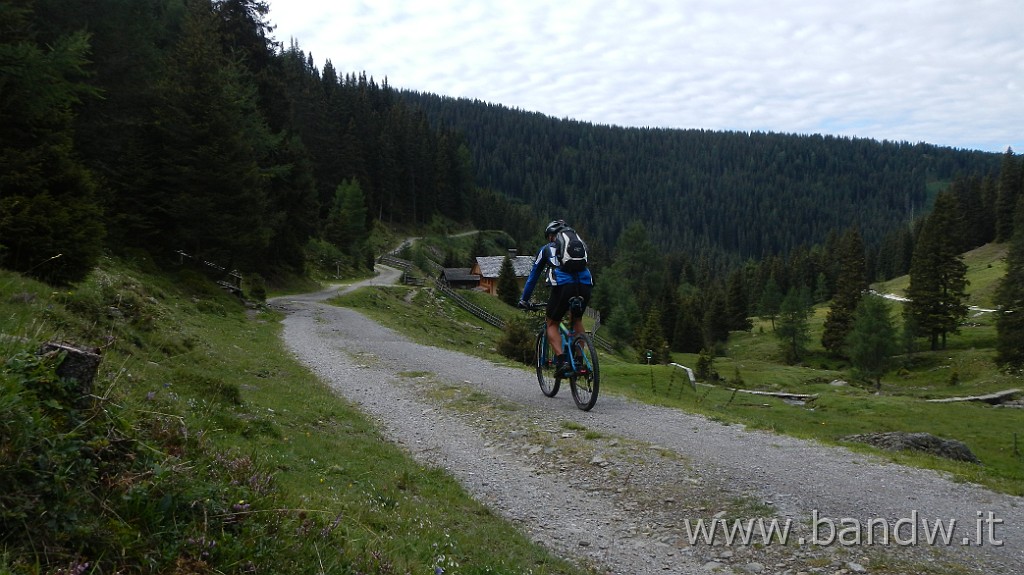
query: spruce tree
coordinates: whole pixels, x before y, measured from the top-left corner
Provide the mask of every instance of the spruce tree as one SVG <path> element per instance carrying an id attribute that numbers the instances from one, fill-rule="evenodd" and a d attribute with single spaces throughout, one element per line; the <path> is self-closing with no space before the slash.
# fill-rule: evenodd
<path id="1" fill-rule="evenodd" d="M 703 338 L 699 318 L 702 314 L 697 298 L 693 296 L 681 299 L 678 313 L 676 318 L 672 340 L 673 350 L 686 353 L 696 353 L 703 347 Z"/>
<path id="2" fill-rule="evenodd" d="M 0 82 L 0 262 L 5 267 L 25 273 L 55 284 L 71 283 L 83 279 L 99 259 L 105 231 L 93 176 L 78 158 L 73 145 L 73 107 L 82 97 L 94 93 L 82 82 L 89 47 L 87 34 L 79 33 L 59 38 L 44 49 L 35 40 L 29 20 L 29 10 L 12 3 L 1 3 L 0 11 L 0 66 L 4 70 Z"/>
<path id="3" fill-rule="evenodd" d="M 647 363 L 647 350 L 652 351 L 651 363 L 658 364 L 667 363 L 670 358 L 669 348 L 661 326 L 661 313 L 653 307 L 648 313 L 647 317 L 634 342 L 634 346 L 640 363 Z"/>
<path id="4" fill-rule="evenodd" d="M 995 300 L 1000 310 L 996 319 L 997 337 L 997 364 L 1018 371 L 1024 369 L 1024 196 L 1017 203 L 1015 229 L 1006 258 L 1006 272 L 998 286 Z"/>
<path id="5" fill-rule="evenodd" d="M 791 364 L 799 362 L 805 356 L 807 345 L 810 340 L 808 320 L 810 310 L 809 297 L 801 293 L 800 289 L 790 288 L 781 305 L 778 324 L 775 331 L 775 335 L 779 340 L 782 353 L 785 362 Z"/>
<path id="6" fill-rule="evenodd" d="M 368 237 L 367 220 L 367 209 L 364 195 L 359 182 L 355 180 L 344 180 L 337 188 L 332 208 L 325 227 L 324 235 L 327 240 L 349 253 L 354 253 L 359 244 Z"/>
<path id="7" fill-rule="evenodd" d="M 267 217 L 267 179 L 258 162 L 274 146 L 256 107 L 255 90 L 246 80 L 244 69 L 226 56 L 218 44 L 217 21 L 207 2 L 188 1 L 182 33 L 170 56 L 168 74 L 164 84 L 155 140 L 160 154 L 156 169 L 156 188 L 165 193 L 154 195 L 148 208 L 154 224 L 151 230 L 154 243 L 168 252 L 181 249 L 190 254 L 224 265 L 246 270 L 256 268 L 270 239 Z"/>
<path id="8" fill-rule="evenodd" d="M 497 294 L 500 300 L 514 307 L 517 303 L 521 294 L 513 263 L 510 256 L 506 255 L 503 259 L 499 274 L 497 288 Z"/>
<path id="9" fill-rule="evenodd" d="M 749 317 L 749 308 L 744 269 L 740 268 L 731 273 L 727 280 L 726 303 L 726 313 L 729 329 L 736 331 L 749 331 L 752 327 L 752 323 Z"/>
<path id="10" fill-rule="evenodd" d="M 862 298 L 855 311 L 850 333 L 846 337 L 846 353 L 850 358 L 855 371 L 862 376 L 874 382 L 876 389 L 881 387 L 881 378 L 890 367 L 892 357 L 898 349 L 896 329 L 893 323 L 890 306 L 884 298 L 870 295 Z"/>
<path id="11" fill-rule="evenodd" d="M 821 342 L 824 348 L 838 357 L 844 354 L 846 337 L 853 328 L 854 313 L 868 285 L 865 269 L 865 259 L 863 243 L 857 229 L 851 229 L 841 238 L 838 249 L 838 272 L 835 295 L 824 323 L 824 329 Z"/>
<path id="12" fill-rule="evenodd" d="M 782 301 L 784 296 L 773 273 L 769 278 L 761 294 L 758 306 L 759 318 L 770 320 L 773 332 L 776 328 L 776 319 L 779 313 Z"/>
<path id="13" fill-rule="evenodd" d="M 956 209 L 956 200 L 950 193 L 945 192 L 938 195 L 932 212 L 924 223 L 913 253 L 907 296 L 910 300 L 904 310 L 904 315 L 909 317 L 919 336 L 928 336 L 931 350 L 945 349 L 947 334 L 959 332 L 959 323 L 967 316 L 966 293 L 966 268 L 959 249 L 962 230 Z"/>
<path id="14" fill-rule="evenodd" d="M 704 339 L 704 346 L 708 349 L 714 350 L 729 339 L 729 320 L 726 309 L 725 297 L 721 290 L 721 285 L 710 288 L 708 296 L 709 300 L 704 310 L 702 321 L 702 331 Z"/>
<path id="15" fill-rule="evenodd" d="M 632 340 L 643 319 L 641 310 L 635 298 L 629 291 L 613 290 L 616 295 L 613 310 L 606 323 L 608 329 L 617 340 L 628 341 Z M 607 284 L 607 280 L 601 283 Z"/>
<path id="16" fill-rule="evenodd" d="M 1010 148 L 1004 153 L 1000 171 L 996 204 L 996 214 L 995 221 L 997 242 L 1009 242 L 1014 234 L 1014 213 L 1018 200 L 1022 192 L 1022 164 L 1018 162 L 1012 149 Z"/>

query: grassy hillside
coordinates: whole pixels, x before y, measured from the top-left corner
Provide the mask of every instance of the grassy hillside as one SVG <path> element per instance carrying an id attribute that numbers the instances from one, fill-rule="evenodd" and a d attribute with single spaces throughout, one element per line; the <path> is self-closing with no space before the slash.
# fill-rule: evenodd
<path id="1" fill-rule="evenodd" d="M 964 254 L 964 261 L 968 267 L 967 277 L 970 282 L 968 289 L 968 304 L 982 308 L 991 309 L 995 307 L 993 300 L 998 282 L 1005 274 L 1005 258 L 1008 248 L 1008 244 L 988 244 Z M 909 276 L 902 276 L 892 280 L 877 283 L 872 287 L 880 293 L 887 294 L 905 295 L 906 288 L 909 284 Z"/>
<path id="2" fill-rule="evenodd" d="M 433 573 L 438 569 L 474 573 L 580 573 L 576 568 L 549 554 L 476 502 L 443 470 L 421 466 L 381 438 L 374 424 L 332 393 L 281 347 L 278 314 L 263 307 L 248 307 L 196 272 L 185 269 L 160 274 L 140 260 L 133 265 L 107 259 L 85 282 L 70 289 L 56 289 L 0 270 L 0 565 L 0 574 L 73 573 Z M 91 398 L 82 400 L 76 386 L 55 376 L 56 357 L 39 357 L 40 343 L 53 340 L 101 348 L 102 360 Z"/>
<path id="3" fill-rule="evenodd" d="M 994 363 L 995 328 L 992 313 L 976 312 L 957 336 L 950 336 L 946 351 L 919 351 L 900 359 L 900 367 L 884 377 L 880 391 L 853 378 L 848 365 L 828 357 L 819 343 L 828 307 L 819 306 L 811 319 L 811 350 L 801 365 L 791 366 L 780 363 L 779 344 L 767 322 L 756 322 L 753 331 L 732 333 L 725 355 L 715 359 L 714 367 L 723 379 L 717 386 L 700 386 L 694 393 L 682 370 L 665 365 L 641 366 L 622 356 L 602 355 L 602 393 L 622 394 L 644 401 L 703 413 L 715 420 L 746 425 L 866 450 L 870 448 L 841 441 L 850 434 L 892 431 L 919 431 L 962 441 L 982 460 L 982 465 L 958 463 L 927 456 L 902 453 L 881 453 L 894 461 L 948 471 L 961 480 L 981 483 L 1001 491 L 1024 495 L 1024 430 L 1020 429 L 1021 410 L 975 403 L 931 404 L 927 399 L 975 395 L 1014 388 L 1024 389 L 1022 378 L 999 372 Z M 482 323 L 425 289 L 381 288 L 345 296 L 334 303 L 355 307 L 425 343 L 460 349 L 497 362 L 508 362 L 494 351 L 501 332 Z M 971 304 L 989 309 L 996 281 L 1002 277 L 1004 246 L 992 245 L 966 253 Z M 816 401 L 794 406 L 778 399 L 733 392 L 736 387 L 757 390 L 784 391 L 818 395 Z M 472 294 L 493 312 L 514 320 L 523 314 L 481 294 Z M 900 278 L 874 287 L 881 292 L 901 295 L 908 278 Z M 677 353 L 672 360 L 694 368 L 697 356 Z M 892 302 L 893 313 L 898 319 L 902 303 Z M 532 381 L 529 371 L 524 372 L 524 380 Z"/>

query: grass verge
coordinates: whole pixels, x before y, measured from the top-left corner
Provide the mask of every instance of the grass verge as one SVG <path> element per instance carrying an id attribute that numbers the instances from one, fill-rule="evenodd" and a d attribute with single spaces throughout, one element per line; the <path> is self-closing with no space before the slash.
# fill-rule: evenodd
<path id="1" fill-rule="evenodd" d="M 56 289 L 0 271 L 0 507 L 0 574 L 115 572 L 206 573 L 583 573 L 580 569 L 552 555 L 475 501 L 443 470 L 422 466 L 382 438 L 373 424 L 330 391 L 285 351 L 278 338 L 280 317 L 264 308 L 248 308 L 197 273 L 184 269 L 160 275 L 108 259 L 86 280 L 72 289 Z M 102 362 L 90 397 L 82 401 L 77 385 L 55 374 L 60 357 L 39 356 L 39 344 L 52 339 L 102 349 Z"/>

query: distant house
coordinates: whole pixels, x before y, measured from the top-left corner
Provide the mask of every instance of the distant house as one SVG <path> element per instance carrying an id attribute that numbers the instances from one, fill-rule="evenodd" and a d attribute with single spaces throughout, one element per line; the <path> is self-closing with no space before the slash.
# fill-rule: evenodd
<path id="1" fill-rule="evenodd" d="M 453 288 L 470 289 L 475 288 L 480 285 L 481 276 L 473 273 L 471 268 L 443 268 L 441 274 L 441 279 Z"/>
<path id="2" fill-rule="evenodd" d="M 492 295 L 497 295 L 497 283 L 505 256 L 486 256 L 477 258 L 474 265 L 471 269 L 471 274 L 479 275 L 479 288 Z M 517 256 L 515 250 L 509 250 L 519 287 L 521 290 L 533 266 L 534 258 L 530 256 Z"/>

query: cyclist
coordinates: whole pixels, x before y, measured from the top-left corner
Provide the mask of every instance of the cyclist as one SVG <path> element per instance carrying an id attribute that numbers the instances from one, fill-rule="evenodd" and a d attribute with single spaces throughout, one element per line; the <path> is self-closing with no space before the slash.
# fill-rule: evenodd
<path id="1" fill-rule="evenodd" d="M 520 308 L 526 306 L 541 275 L 547 272 L 546 282 L 552 287 L 545 313 L 546 319 L 546 335 L 556 355 L 555 366 L 557 373 L 563 373 L 568 361 L 562 345 L 558 326 L 572 304 L 572 330 L 576 333 L 584 333 L 582 316 L 590 300 L 594 281 L 588 266 L 581 271 L 569 272 L 560 268 L 556 250 L 555 238 L 559 232 L 569 227 L 564 220 L 554 220 L 548 224 L 544 231 L 548 243 L 539 250 L 519 302 Z"/>

